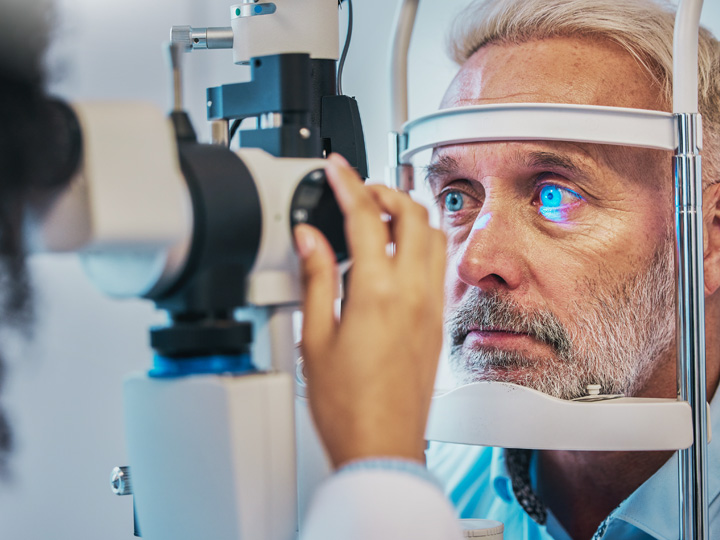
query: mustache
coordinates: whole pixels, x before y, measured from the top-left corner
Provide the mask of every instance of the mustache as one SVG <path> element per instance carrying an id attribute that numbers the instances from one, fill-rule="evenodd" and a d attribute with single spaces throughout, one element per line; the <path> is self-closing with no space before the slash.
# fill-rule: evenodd
<path id="1" fill-rule="evenodd" d="M 521 307 L 505 293 L 497 291 L 486 292 L 479 289 L 472 289 L 471 293 L 466 295 L 459 304 L 446 314 L 446 331 L 453 349 L 461 347 L 470 330 L 497 330 L 529 335 L 533 338 L 552 347 L 561 359 L 571 360 L 572 342 L 568 332 L 552 312 L 545 309 L 530 309 Z"/>

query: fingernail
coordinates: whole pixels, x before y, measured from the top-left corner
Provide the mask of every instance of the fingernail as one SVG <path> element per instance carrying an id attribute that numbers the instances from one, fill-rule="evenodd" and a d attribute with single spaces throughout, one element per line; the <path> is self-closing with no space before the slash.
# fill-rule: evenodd
<path id="1" fill-rule="evenodd" d="M 350 193 L 346 184 L 347 180 L 343 179 L 344 173 L 341 169 L 343 166 L 342 161 L 334 158 L 338 154 L 332 154 L 327 160 L 326 169 L 328 181 L 337 199 L 341 206 L 350 200 Z"/>
<path id="2" fill-rule="evenodd" d="M 310 256 L 316 247 L 316 240 L 312 230 L 307 225 L 299 224 L 294 227 L 294 237 L 299 255 L 304 259 Z"/>
<path id="3" fill-rule="evenodd" d="M 338 164 L 346 167 L 350 167 L 349 163 L 345 157 L 338 153 L 333 153 L 327 158 Z"/>

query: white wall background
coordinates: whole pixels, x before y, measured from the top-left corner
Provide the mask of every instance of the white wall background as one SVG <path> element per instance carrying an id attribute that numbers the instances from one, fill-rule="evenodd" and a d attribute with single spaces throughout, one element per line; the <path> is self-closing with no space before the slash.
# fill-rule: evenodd
<path id="1" fill-rule="evenodd" d="M 33 340 L 21 345 L 12 344 L 11 378 L 1 401 L 12 417 L 17 442 L 11 482 L 0 483 L 0 536 L 5 540 L 85 539 L 119 540 L 132 538 L 132 513 L 130 497 L 119 498 L 110 493 L 108 479 L 112 466 L 126 464 L 123 436 L 121 381 L 126 372 L 146 369 L 151 361 L 146 329 L 161 320 L 150 305 L 139 301 L 114 302 L 103 297 L 88 284 L 73 257 L 38 257 L 31 264 L 37 295 L 38 319 Z M 169 85 L 160 44 L 167 38 L 170 25 L 227 26 L 230 0 L 125 0 L 121 3 L 100 0 L 60 0 L 52 60 L 55 92 L 70 99 L 144 99 L 167 108 Z M 355 0 L 356 26 L 344 81 L 345 92 L 358 98 L 365 129 L 372 176 L 381 179 L 386 161 L 387 71 L 385 67 L 391 22 L 399 0 Z M 444 55 L 444 31 L 464 0 L 424 1 L 420 11 L 411 64 L 411 117 L 434 110 L 455 69 Z M 202 51 L 186 56 L 186 102 L 198 127 L 203 126 L 205 87 L 246 79 L 245 70 L 232 65 L 229 51 Z M 706 0 L 703 22 L 720 35 L 720 0 Z"/>

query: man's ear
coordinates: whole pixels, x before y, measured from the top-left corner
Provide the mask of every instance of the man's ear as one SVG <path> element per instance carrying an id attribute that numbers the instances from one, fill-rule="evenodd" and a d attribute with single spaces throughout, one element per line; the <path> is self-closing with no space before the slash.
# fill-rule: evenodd
<path id="1" fill-rule="evenodd" d="M 705 295 L 709 296 L 715 293 L 720 287 L 720 184 L 714 184 L 705 189 L 703 195 L 703 228 L 704 250 L 704 269 Z"/>

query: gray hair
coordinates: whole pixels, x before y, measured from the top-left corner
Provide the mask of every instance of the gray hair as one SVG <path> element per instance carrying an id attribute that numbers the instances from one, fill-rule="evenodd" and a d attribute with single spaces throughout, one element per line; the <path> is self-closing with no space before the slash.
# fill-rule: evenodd
<path id="1" fill-rule="evenodd" d="M 665 2 L 649 0 L 476 0 L 462 12 L 453 25 L 448 42 L 451 57 L 461 65 L 479 49 L 491 43 L 514 44 L 555 37 L 582 37 L 604 39 L 615 43 L 632 55 L 657 84 L 667 108 L 672 104 L 672 50 L 675 13 L 673 7 Z M 699 111 L 703 116 L 706 165 L 706 185 L 720 182 L 720 44 L 707 29 L 701 27 L 699 42 Z"/>

